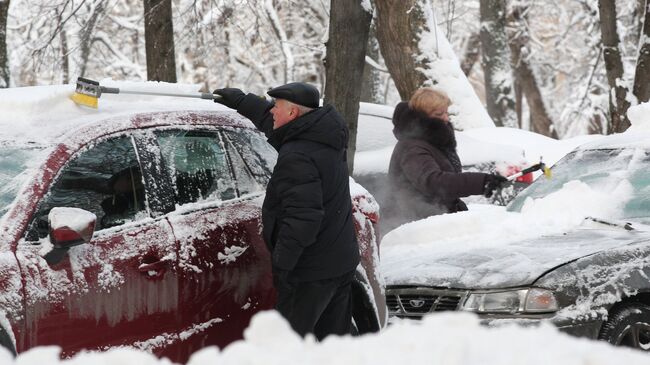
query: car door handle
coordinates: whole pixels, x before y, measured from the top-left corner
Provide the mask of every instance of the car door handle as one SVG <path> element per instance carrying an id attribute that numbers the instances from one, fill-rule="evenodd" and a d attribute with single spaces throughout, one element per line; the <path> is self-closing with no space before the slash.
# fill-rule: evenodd
<path id="1" fill-rule="evenodd" d="M 170 263 L 168 260 L 160 260 L 150 263 L 141 263 L 138 269 L 139 272 L 151 278 L 159 278 L 163 276 Z"/>

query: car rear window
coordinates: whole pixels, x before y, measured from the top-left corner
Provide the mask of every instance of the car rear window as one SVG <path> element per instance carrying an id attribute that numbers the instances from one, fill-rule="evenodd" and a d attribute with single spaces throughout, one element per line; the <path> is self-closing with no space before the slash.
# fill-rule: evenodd
<path id="1" fill-rule="evenodd" d="M 228 130 L 224 131 L 227 139 L 231 144 L 234 149 L 241 157 L 247 168 L 254 177 L 263 185 L 267 185 L 271 173 L 276 163 L 277 157 L 277 151 L 271 145 L 267 143 L 266 138 L 260 133 L 255 131 L 243 129 L 237 129 L 235 130 Z"/>

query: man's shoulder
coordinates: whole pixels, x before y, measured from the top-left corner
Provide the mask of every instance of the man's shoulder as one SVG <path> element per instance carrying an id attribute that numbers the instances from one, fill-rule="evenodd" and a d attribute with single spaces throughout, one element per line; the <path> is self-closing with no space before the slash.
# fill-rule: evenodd
<path id="1" fill-rule="evenodd" d="M 280 155 L 287 154 L 300 154 L 304 155 L 309 156 L 315 155 L 322 152 L 323 150 L 328 149 L 328 146 L 316 141 L 305 139 L 298 138 L 285 142 L 280 149 L 279 153 Z"/>

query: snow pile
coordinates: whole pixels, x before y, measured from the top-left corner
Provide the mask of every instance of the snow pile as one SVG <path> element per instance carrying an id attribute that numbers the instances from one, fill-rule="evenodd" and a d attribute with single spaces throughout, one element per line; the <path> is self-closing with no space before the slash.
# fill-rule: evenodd
<path id="1" fill-rule="evenodd" d="M 417 363 L 455 365 L 495 365 L 546 364 L 565 365 L 586 364 L 595 365 L 618 364 L 641 364 L 650 361 L 648 355 L 634 350 L 614 347 L 606 343 L 574 338 L 562 333 L 550 325 L 543 324 L 537 328 L 526 328 L 515 326 L 492 328 L 481 326 L 477 317 L 468 313 L 437 314 L 426 317 L 420 322 L 402 321 L 396 323 L 379 334 L 372 334 L 360 337 L 331 337 L 320 343 L 316 343 L 313 337 L 299 338 L 275 311 L 258 313 L 252 320 L 251 325 L 244 333 L 244 340 L 235 342 L 221 351 L 215 347 L 209 347 L 196 353 L 190 359 L 187 365 L 230 364 L 319 364 L 328 365 L 332 363 L 386 365 L 400 363 Z M 59 360 L 59 349 L 55 347 L 42 347 L 23 353 L 14 361 L 7 352 L 0 350 L 0 363 L 10 365 L 84 365 L 88 364 L 157 365 L 172 364 L 168 359 L 158 359 L 149 353 L 127 348 L 116 348 L 103 353 L 90 352 L 78 354 L 70 359 Z"/>
<path id="2" fill-rule="evenodd" d="M 631 123 L 631 127 L 627 131 L 650 131 L 650 103 L 646 102 L 633 106 L 628 109 L 627 115 Z"/>

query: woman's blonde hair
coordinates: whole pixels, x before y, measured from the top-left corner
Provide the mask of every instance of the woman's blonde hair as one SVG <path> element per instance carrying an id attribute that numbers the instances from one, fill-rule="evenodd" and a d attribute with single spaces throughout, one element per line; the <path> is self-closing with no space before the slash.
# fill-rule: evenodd
<path id="1" fill-rule="evenodd" d="M 445 110 L 448 108 L 451 103 L 450 99 L 445 92 L 429 87 L 424 87 L 415 91 L 415 92 L 409 101 L 409 108 L 413 110 L 421 112 L 427 115 L 431 115 L 434 112 Z"/>

